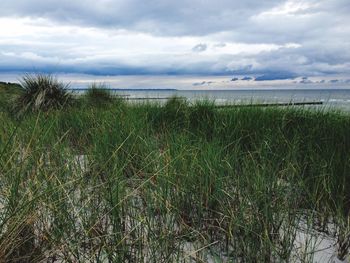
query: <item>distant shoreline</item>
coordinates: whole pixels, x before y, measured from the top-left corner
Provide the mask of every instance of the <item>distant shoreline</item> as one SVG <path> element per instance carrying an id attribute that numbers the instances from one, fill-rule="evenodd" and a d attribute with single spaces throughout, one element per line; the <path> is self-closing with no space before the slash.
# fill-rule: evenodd
<path id="1" fill-rule="evenodd" d="M 144 89 L 140 88 L 136 89 L 129 88 L 125 89 L 121 88 L 104 88 L 100 90 L 117 91 L 178 91 L 178 89 L 155 89 L 157 88 L 151 89 Z M 74 91 L 86 91 L 91 89 L 89 88 L 69 88 L 65 90 Z"/>
<path id="2" fill-rule="evenodd" d="M 151 89 L 145 88 L 106 88 L 101 90 L 114 91 L 152 91 L 156 92 L 163 91 L 168 91 L 191 92 L 218 92 L 239 91 L 313 91 L 317 90 L 322 91 L 322 90 L 327 91 L 350 91 L 350 88 L 314 88 L 316 87 L 310 88 L 288 88 L 290 87 L 283 88 L 279 88 L 253 87 L 255 88 L 249 87 L 239 87 L 241 88 L 219 89 L 175 89 L 149 88 Z M 88 88 L 68 88 L 65 90 L 72 91 L 87 91 L 90 89 Z"/>

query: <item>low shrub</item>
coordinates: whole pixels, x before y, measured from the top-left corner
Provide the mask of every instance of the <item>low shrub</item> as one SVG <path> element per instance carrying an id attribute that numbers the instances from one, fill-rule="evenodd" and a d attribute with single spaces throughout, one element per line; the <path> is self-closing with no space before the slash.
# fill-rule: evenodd
<path id="1" fill-rule="evenodd" d="M 183 98 L 178 97 L 174 96 L 168 100 L 162 108 L 160 113 L 158 117 L 159 117 L 158 124 L 160 124 L 163 128 L 170 127 L 168 128 L 181 129 L 186 128 L 188 125 L 188 117 L 189 109 L 187 101 Z"/>
<path id="2" fill-rule="evenodd" d="M 215 123 L 215 107 L 214 102 L 206 101 L 198 101 L 191 109 L 191 111 L 189 115 L 189 121 L 191 130 L 201 134 L 202 135 L 208 139 L 209 139 L 213 136 Z"/>
<path id="3" fill-rule="evenodd" d="M 110 104 L 113 100 L 113 98 L 106 84 L 102 83 L 92 83 L 88 88 L 87 93 L 86 91 L 85 97 L 88 103 L 96 106 L 100 106 Z"/>

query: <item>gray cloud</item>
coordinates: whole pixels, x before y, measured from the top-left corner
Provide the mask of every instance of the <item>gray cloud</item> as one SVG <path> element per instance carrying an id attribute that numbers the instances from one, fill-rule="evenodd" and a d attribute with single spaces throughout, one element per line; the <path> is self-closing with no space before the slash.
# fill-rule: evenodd
<path id="1" fill-rule="evenodd" d="M 350 74 L 350 5 L 348 0 L 245 0 L 192 1 L 182 0 L 151 0 L 147 1 L 127 0 L 87 0 L 83 1 L 61 0 L 1 0 L 0 18 L 29 19 L 27 23 L 39 27 L 38 31 L 25 33 L 17 37 L 0 35 L 0 70 L 53 70 L 83 72 L 98 74 L 231 74 L 259 74 L 268 78 L 285 78 L 285 76 L 335 74 Z M 179 43 L 179 48 L 160 44 L 151 49 L 144 50 L 145 43 L 143 35 L 152 36 L 155 44 L 158 40 Z M 277 48 L 267 47 L 261 51 L 253 52 L 243 48 L 238 51 L 232 46 L 236 43 L 245 44 L 271 44 Z M 122 37 L 114 38 L 116 32 L 127 37 L 131 34 L 142 37 L 139 42 L 135 41 L 131 44 Z M 52 30 L 40 31 L 40 27 L 44 27 L 46 23 L 52 23 Z M 54 31 L 57 26 L 68 27 L 59 31 Z M 122 50 L 119 44 L 125 42 Z M 85 33 L 92 28 L 96 31 Z M 5 23 L 1 27 L 9 27 Z M 104 32 L 99 35 L 94 32 Z"/>
<path id="2" fill-rule="evenodd" d="M 238 0 L 225 0 L 213 1 L 191 0 L 193 1 L 181 0 L 176 1 L 168 0 L 151 0 L 147 1 L 129 0 L 103 0 L 99 1 L 91 0 L 80 1 L 62 0 L 2 0 L 0 14 L 6 16 L 9 14 L 16 16 L 22 16 L 43 17 L 62 22 L 75 23 L 85 25 L 102 27 L 127 28 L 135 30 L 146 31 L 156 34 L 186 35 L 215 33 L 219 31 L 230 30 L 243 24 L 247 18 L 261 11 L 271 8 L 283 2 L 282 0 L 267 0 L 263 1 L 251 0 L 242 1 Z"/>
<path id="3" fill-rule="evenodd" d="M 215 44 L 214 47 L 221 48 L 225 47 L 227 45 L 224 43 L 217 43 L 219 44 Z"/>
<path id="4" fill-rule="evenodd" d="M 195 46 L 192 48 L 192 51 L 197 52 L 205 52 L 203 51 L 207 50 L 207 45 L 205 44 L 199 44 Z"/>

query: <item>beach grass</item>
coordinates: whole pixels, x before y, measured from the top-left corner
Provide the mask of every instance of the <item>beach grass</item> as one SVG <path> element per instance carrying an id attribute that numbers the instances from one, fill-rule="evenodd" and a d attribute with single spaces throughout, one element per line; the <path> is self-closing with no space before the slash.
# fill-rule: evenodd
<path id="1" fill-rule="evenodd" d="M 4 110 L 0 114 L 0 161 L 0 257 L 9 262 L 198 262 L 312 262 L 317 249 L 313 238 L 326 235 L 334 244 L 338 258 L 344 260 L 348 255 L 350 243 L 350 115 L 340 112 L 291 107 L 281 108 L 241 107 L 217 109 L 211 101 L 198 102 L 191 106 L 184 100 L 175 98 L 162 105 L 149 103 L 129 104 L 116 101 L 101 107 L 93 106 L 83 99 L 79 106 L 28 113 L 18 120 Z M 310 237 L 309 245 L 300 247 L 299 235 Z"/>
<path id="2" fill-rule="evenodd" d="M 93 106 L 104 106 L 107 104 L 111 103 L 115 99 L 109 90 L 108 86 L 106 84 L 102 83 L 94 83 L 90 84 L 87 91 L 85 92 L 84 97 L 88 104 L 92 105 Z"/>
<path id="3" fill-rule="evenodd" d="M 21 78 L 20 83 L 22 88 L 22 92 L 17 97 L 13 105 L 13 111 L 17 111 L 18 115 L 24 114 L 28 111 L 47 111 L 51 109 L 61 109 L 68 106 L 72 101 L 72 96 L 67 90 L 69 87 L 69 85 L 59 81 L 57 78 L 52 75 L 40 74 L 26 74 Z"/>

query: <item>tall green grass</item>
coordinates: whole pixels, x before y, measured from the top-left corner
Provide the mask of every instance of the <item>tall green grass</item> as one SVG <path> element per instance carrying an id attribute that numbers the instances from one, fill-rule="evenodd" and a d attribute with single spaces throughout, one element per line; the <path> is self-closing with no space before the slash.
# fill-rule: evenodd
<path id="1" fill-rule="evenodd" d="M 232 108 L 216 109 L 211 102 L 199 102 L 192 106 L 183 100 L 173 99 L 163 106 L 154 104 L 113 104 L 108 107 L 73 107 L 68 111 L 52 111 L 48 114 L 32 113 L 17 121 L 0 111 L 0 121 L 7 125 L 0 128 L 0 257 L 10 262 L 37 262 L 41 260 L 72 262 L 205 262 L 292 262 L 297 260 L 312 261 L 312 246 L 301 255 L 296 255 L 296 236 L 303 226 L 308 232 L 317 231 L 334 237 L 337 243 L 338 258 L 347 258 L 350 241 L 349 204 L 350 174 L 350 116 L 342 113 L 290 108 Z"/>
<path id="2" fill-rule="evenodd" d="M 13 104 L 16 98 L 17 97 L 23 92 L 22 87 L 18 84 L 2 82 L 0 82 L 0 111 L 6 112 L 11 110 Z"/>

